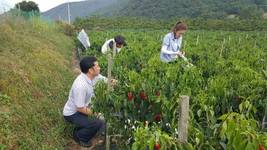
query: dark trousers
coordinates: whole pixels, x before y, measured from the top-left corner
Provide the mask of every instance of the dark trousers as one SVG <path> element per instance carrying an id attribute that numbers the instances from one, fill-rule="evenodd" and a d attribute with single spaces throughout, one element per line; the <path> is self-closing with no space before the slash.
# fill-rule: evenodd
<path id="1" fill-rule="evenodd" d="M 92 119 L 89 119 L 88 116 L 79 112 L 76 112 L 76 113 L 70 116 L 64 116 L 65 120 L 66 120 L 71 123 L 75 125 L 75 128 L 73 134 L 73 138 L 83 142 L 89 142 L 96 134 L 99 130 L 105 128 L 105 122 L 102 120 L 96 118 Z"/>

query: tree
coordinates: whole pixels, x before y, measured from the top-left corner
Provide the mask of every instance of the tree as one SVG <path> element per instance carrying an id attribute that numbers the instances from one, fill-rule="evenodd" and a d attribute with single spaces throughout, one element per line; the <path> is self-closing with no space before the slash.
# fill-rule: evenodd
<path id="1" fill-rule="evenodd" d="M 33 12 L 38 12 L 39 14 L 40 11 L 38 6 L 39 5 L 32 1 L 25 2 L 27 1 L 23 1 L 21 2 L 16 4 L 15 7 L 16 8 L 22 10 L 20 11 L 30 12 L 35 11 Z"/>
<path id="2" fill-rule="evenodd" d="M 263 13 L 263 10 L 258 8 L 256 5 L 252 5 L 252 6 L 243 7 L 240 12 L 240 17 L 242 18 L 246 18 L 244 19 L 249 18 L 261 18 Z"/>

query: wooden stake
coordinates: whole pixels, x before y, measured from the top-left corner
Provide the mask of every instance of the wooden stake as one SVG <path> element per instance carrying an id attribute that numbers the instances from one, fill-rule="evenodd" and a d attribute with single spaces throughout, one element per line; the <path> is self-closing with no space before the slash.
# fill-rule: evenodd
<path id="1" fill-rule="evenodd" d="M 180 106 L 179 111 L 180 109 L 179 118 L 178 129 L 178 133 L 179 141 L 183 143 L 187 143 L 188 133 L 188 128 L 189 112 L 189 96 L 181 96 L 180 99 Z"/>

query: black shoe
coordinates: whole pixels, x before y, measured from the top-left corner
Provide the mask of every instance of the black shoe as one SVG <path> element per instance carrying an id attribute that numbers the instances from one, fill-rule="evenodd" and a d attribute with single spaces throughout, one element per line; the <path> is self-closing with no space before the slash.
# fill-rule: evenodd
<path id="1" fill-rule="evenodd" d="M 86 142 L 80 141 L 80 140 L 76 134 L 76 132 L 74 132 L 78 129 L 74 129 L 73 136 L 74 141 L 80 145 L 80 146 L 85 147 L 91 147 L 92 145 L 92 143 L 90 142 Z"/>
<path id="2" fill-rule="evenodd" d="M 80 141 L 77 135 L 76 134 L 77 128 L 74 128 L 73 134 L 73 138 L 75 142 L 79 144 Z"/>
<path id="3" fill-rule="evenodd" d="M 84 142 L 79 140 L 77 136 L 73 136 L 74 141 L 80 145 L 80 146 L 85 147 L 91 147 L 92 145 L 92 143 L 90 142 Z"/>
<path id="4" fill-rule="evenodd" d="M 91 147 L 92 145 L 92 143 L 90 142 L 84 142 L 80 141 L 79 144 L 80 146 L 85 147 Z"/>

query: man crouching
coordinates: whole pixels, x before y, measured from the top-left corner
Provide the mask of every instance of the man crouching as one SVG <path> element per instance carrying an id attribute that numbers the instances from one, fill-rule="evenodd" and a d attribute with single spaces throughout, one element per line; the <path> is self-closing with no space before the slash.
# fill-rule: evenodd
<path id="1" fill-rule="evenodd" d="M 74 80 L 73 84 L 69 93 L 68 101 L 66 103 L 64 107 L 63 113 L 65 120 L 75 125 L 75 128 L 73 132 L 73 138 L 80 146 L 89 147 L 93 144 L 89 141 L 96 135 L 99 130 L 105 128 L 105 123 L 104 121 L 94 117 L 94 119 L 89 119 L 88 116 L 95 114 L 89 106 L 91 102 L 91 99 L 94 95 L 94 89 L 93 87 L 97 81 L 102 80 L 107 81 L 107 78 L 100 74 L 100 67 L 95 57 L 86 57 L 81 60 L 80 64 L 81 74 Z"/>

